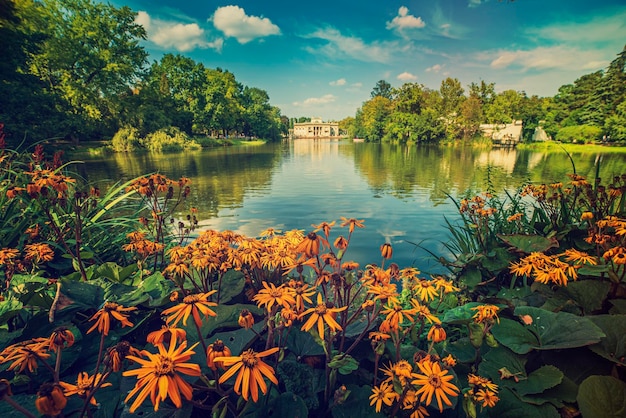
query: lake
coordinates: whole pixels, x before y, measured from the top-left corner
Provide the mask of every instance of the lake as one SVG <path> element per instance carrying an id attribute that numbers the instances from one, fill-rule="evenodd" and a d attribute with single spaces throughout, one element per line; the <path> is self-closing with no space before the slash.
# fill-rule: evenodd
<path id="1" fill-rule="evenodd" d="M 365 228 L 356 230 L 345 260 L 351 259 L 364 265 L 381 262 L 379 246 L 390 241 L 394 250 L 392 261 L 403 267 L 414 266 L 426 273 L 439 273 L 444 271 L 428 252 L 413 245 L 418 243 L 436 254 L 447 255 L 443 243 L 449 240 L 443 217 L 453 220 L 460 219 L 455 206 L 448 196 L 456 197 L 485 191 L 489 180 L 495 191 L 513 190 L 525 181 L 542 182 L 567 181 L 566 174 L 574 172 L 566 153 L 546 153 L 509 149 L 482 150 L 474 148 L 358 143 L 349 141 L 298 139 L 284 142 L 250 146 L 231 146 L 181 154 L 118 153 L 100 157 L 80 158 L 86 162 L 78 167 L 80 175 L 102 187 L 156 171 L 176 180 L 182 176 L 192 179 L 189 205 L 197 207 L 200 229 L 231 230 L 250 236 L 258 236 L 261 231 L 270 227 L 285 231 L 291 229 L 313 230 L 311 225 L 338 220 L 331 236 L 333 240 L 339 234 L 347 234 L 347 228 L 339 228 L 340 217 L 364 219 Z M 601 162 L 601 175 L 608 179 L 626 172 L 624 154 L 572 153 L 577 173 L 593 179 L 597 160 Z"/>

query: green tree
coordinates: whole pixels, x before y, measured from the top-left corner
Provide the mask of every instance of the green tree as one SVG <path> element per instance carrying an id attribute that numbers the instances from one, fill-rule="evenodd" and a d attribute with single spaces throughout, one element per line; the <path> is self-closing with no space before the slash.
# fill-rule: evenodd
<path id="1" fill-rule="evenodd" d="M 371 93 L 371 99 L 379 96 L 387 99 L 391 100 L 392 96 L 392 86 L 387 81 L 383 80 L 379 80 L 376 84 Z"/>
<path id="2" fill-rule="evenodd" d="M 389 115 L 391 114 L 391 100 L 382 96 L 376 96 L 363 104 L 360 117 L 364 136 L 366 140 L 374 142 L 380 141 L 385 136 L 385 128 L 387 124 Z"/>
<path id="3" fill-rule="evenodd" d="M 117 128 L 111 119 L 113 102 L 140 78 L 148 55 L 138 43 L 146 37 L 145 29 L 135 22 L 136 13 L 127 7 L 116 8 L 112 5 L 88 0 L 44 0 L 34 6 L 41 14 L 26 25 L 40 25 L 44 21 L 43 32 L 46 36 L 39 50 L 29 54 L 29 71 L 45 82 L 50 91 L 59 96 L 68 103 L 70 113 L 76 117 L 69 133 L 77 140 L 79 134 L 91 133 L 100 134 L 102 130 Z"/>
<path id="4" fill-rule="evenodd" d="M 218 68 L 205 70 L 206 81 L 204 93 L 205 98 L 204 102 L 205 104 L 203 120 L 198 121 L 198 128 L 208 133 L 219 132 L 226 136 L 232 130 L 241 125 L 243 108 L 240 102 L 243 86 L 237 82 L 234 75 L 227 71 Z"/>

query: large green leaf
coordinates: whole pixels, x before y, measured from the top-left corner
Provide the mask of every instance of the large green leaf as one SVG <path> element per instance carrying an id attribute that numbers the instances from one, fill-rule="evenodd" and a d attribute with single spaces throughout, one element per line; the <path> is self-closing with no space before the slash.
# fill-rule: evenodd
<path id="1" fill-rule="evenodd" d="M 588 314 L 593 312 L 602 308 L 603 303 L 607 296 L 610 289 L 610 283 L 594 280 L 581 280 L 583 281 L 571 282 L 565 287 L 560 287 L 557 293 L 561 292 L 567 295 L 577 303 L 582 308 L 583 312 Z"/>
<path id="2" fill-rule="evenodd" d="M 372 393 L 372 388 L 369 386 L 360 386 L 348 384 L 346 389 L 350 392 L 347 398 L 343 403 L 337 404 L 332 406 L 331 411 L 333 418 L 352 418 L 357 417 L 362 418 L 385 417 L 386 415 L 382 413 L 376 413 L 374 407 L 369 405 L 370 402 L 369 397 Z"/>
<path id="3" fill-rule="evenodd" d="M 589 347 L 594 352 L 609 360 L 626 366 L 626 315 L 596 315 L 588 318 L 604 332 L 605 337 L 601 338 L 600 342 Z"/>
<path id="4" fill-rule="evenodd" d="M 526 379 L 526 372 L 525 367 L 526 361 L 526 356 L 520 355 L 503 346 L 499 346 L 490 350 L 484 355 L 479 367 L 478 371 L 481 376 L 490 378 L 493 382 L 497 382 L 500 387 L 516 387 L 517 383 L 514 378 L 501 379 L 500 370 L 504 369 L 515 376 L 519 379 Z"/>
<path id="5" fill-rule="evenodd" d="M 466 324 L 472 321 L 472 317 L 476 314 L 476 311 L 471 309 L 482 304 L 477 302 L 471 302 L 454 308 L 446 311 L 442 320 L 443 323 L 450 324 Z"/>
<path id="6" fill-rule="evenodd" d="M 543 309 L 525 306 L 516 308 L 515 314 L 519 316 L 528 315 L 532 320 L 532 324 L 525 326 L 517 322 L 501 318 L 500 324 L 495 326 L 492 330 L 494 337 L 501 343 L 519 354 L 525 354 L 533 349 L 540 350 L 565 349 L 590 345 L 598 342 L 606 335 L 596 325 L 587 318 L 563 312 L 554 313 Z"/>
<path id="7" fill-rule="evenodd" d="M 18 300 L 14 299 L 9 299 L 0 301 L 0 324 L 5 324 L 12 318 L 20 313 L 23 307 L 23 303 Z"/>
<path id="8" fill-rule="evenodd" d="M 303 399 L 299 396 L 290 392 L 286 392 L 277 397 L 273 398 L 265 407 L 259 409 L 255 415 L 255 416 L 260 417 L 293 418 L 308 418 L 308 409 Z"/>
<path id="9" fill-rule="evenodd" d="M 560 418 L 560 415 L 555 407 L 550 404 L 535 405 L 524 401 L 517 396 L 508 388 L 503 388 L 497 395 L 501 398 L 494 407 L 486 410 L 489 416 L 495 418 Z"/>
<path id="10" fill-rule="evenodd" d="M 580 410 L 584 418 L 622 418 L 626 416 L 626 383 L 611 376 L 596 376 L 589 377 L 582 382 L 579 388 L 577 399 Z"/>
<path id="11" fill-rule="evenodd" d="M 229 270 L 223 275 L 221 284 L 220 289 L 220 305 L 228 302 L 240 294 L 243 290 L 245 286 L 245 281 L 243 275 L 240 271 L 233 270 Z M 217 284 L 215 284 L 213 289 L 217 289 Z"/>
<path id="12" fill-rule="evenodd" d="M 516 392 L 521 395 L 538 394 L 543 392 L 546 390 L 554 387 L 561 383 L 564 375 L 559 369 L 551 365 L 547 365 L 539 368 L 528 375 L 527 378 L 518 382 L 515 387 Z"/>
<path id="13" fill-rule="evenodd" d="M 513 234 L 509 235 L 502 234 L 498 234 L 498 237 L 508 245 L 513 247 L 516 249 L 525 253 L 542 252 L 549 250 L 547 249 L 558 247 L 558 242 L 553 238 L 547 238 L 542 236 L 536 235 Z"/>

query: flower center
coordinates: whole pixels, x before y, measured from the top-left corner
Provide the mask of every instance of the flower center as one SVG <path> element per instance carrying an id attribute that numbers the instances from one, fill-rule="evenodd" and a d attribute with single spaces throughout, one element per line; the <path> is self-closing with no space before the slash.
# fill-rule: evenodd
<path id="1" fill-rule="evenodd" d="M 257 365 L 258 361 L 258 359 L 255 354 L 250 348 L 249 350 L 248 350 L 241 355 L 241 360 L 244 366 L 249 368 L 253 368 Z"/>
<path id="2" fill-rule="evenodd" d="M 430 375 L 428 379 L 429 384 L 435 388 L 438 388 L 442 386 L 442 382 L 440 376 L 438 375 Z"/>
<path id="3" fill-rule="evenodd" d="M 276 289 L 277 290 L 273 290 L 270 292 L 270 296 L 273 298 L 278 298 L 282 297 L 282 290 Z"/>
<path id="4" fill-rule="evenodd" d="M 195 295 L 189 295 L 185 297 L 184 296 L 183 303 L 189 304 L 193 304 L 199 301 L 200 301 L 199 296 L 194 294 Z"/>
<path id="5" fill-rule="evenodd" d="M 316 308 L 315 309 L 315 313 L 317 313 L 319 315 L 323 315 L 327 313 L 327 306 L 324 304 L 318 304 Z"/>
<path id="6" fill-rule="evenodd" d="M 173 361 L 169 358 L 161 355 L 155 367 L 155 375 L 159 376 L 169 375 L 175 372 L 175 365 Z"/>

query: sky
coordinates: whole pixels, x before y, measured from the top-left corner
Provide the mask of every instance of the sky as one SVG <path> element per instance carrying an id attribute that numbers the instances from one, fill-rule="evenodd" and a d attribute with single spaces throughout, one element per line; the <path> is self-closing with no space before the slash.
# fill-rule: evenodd
<path id="1" fill-rule="evenodd" d="M 320 117 L 326 121 L 339 120 L 352 115 L 368 100 L 377 81 L 384 80 L 396 87 L 409 83 L 418 83 L 437 90 L 446 77 L 457 78 L 466 90 L 471 82 L 493 82 L 497 92 L 510 89 L 542 97 L 555 95 L 561 85 L 572 83 L 582 75 L 606 68 L 626 44 L 626 2 L 622 0 L 357 0 L 286 1 L 282 0 L 113 0 L 115 7 L 128 6 L 137 13 L 136 22 L 146 27 L 147 39 L 142 43 L 149 55 L 150 62 L 157 61 L 166 53 L 183 55 L 210 68 L 221 68 L 232 72 L 241 84 L 267 90 L 272 105 L 279 107 L 283 115 L 290 117 Z"/>

